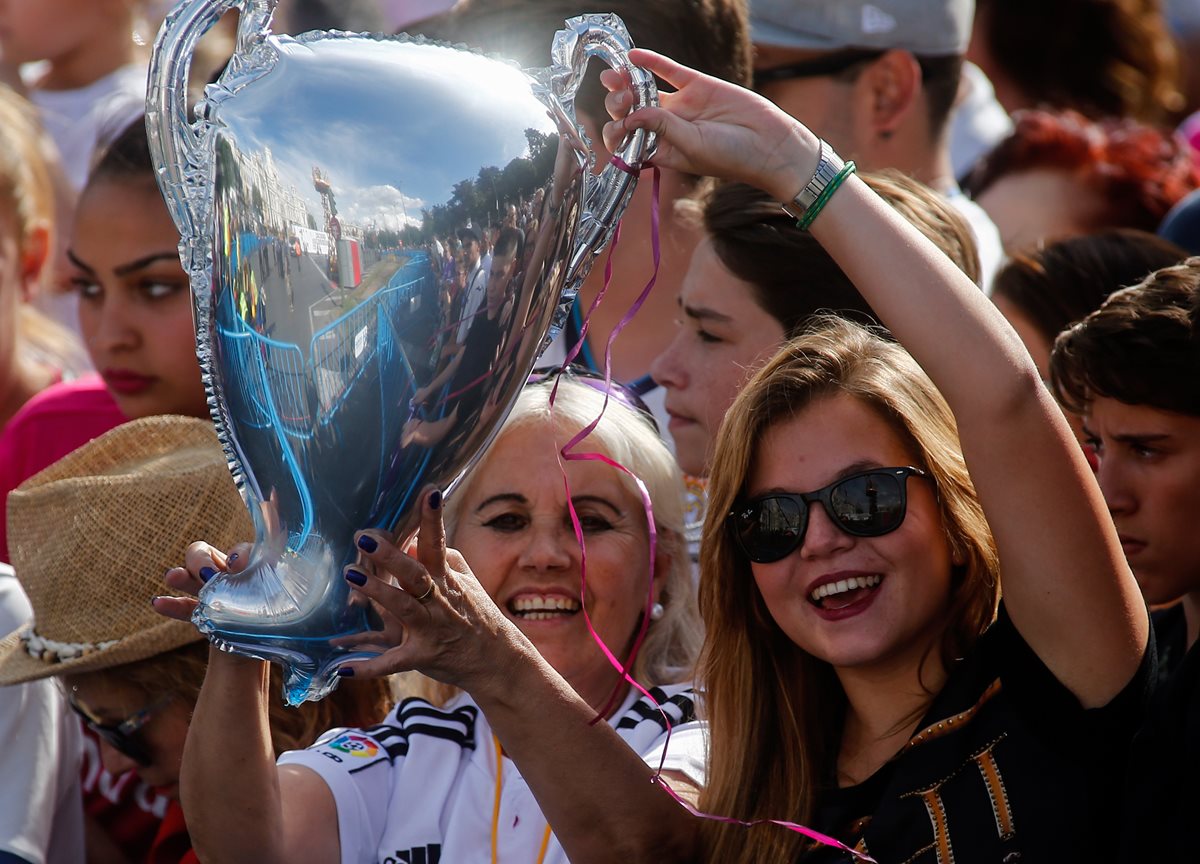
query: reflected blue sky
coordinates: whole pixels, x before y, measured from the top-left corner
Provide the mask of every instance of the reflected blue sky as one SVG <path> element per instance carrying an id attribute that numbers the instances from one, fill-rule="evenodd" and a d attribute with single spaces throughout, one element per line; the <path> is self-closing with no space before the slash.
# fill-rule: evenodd
<path id="1" fill-rule="evenodd" d="M 321 201 L 312 184 L 312 166 L 320 166 L 336 192 L 339 211 L 360 224 L 404 219 L 419 225 L 420 210 L 450 200 L 455 182 L 475 177 L 482 166 L 501 166 L 527 153 L 526 127 L 557 134 L 543 107 L 531 96 L 528 78 L 519 70 L 456 48 L 353 37 L 331 37 L 307 44 L 280 37 L 280 60 L 276 67 L 223 104 L 217 117 L 227 125 L 242 153 L 270 151 L 281 181 L 294 186 L 313 215 L 321 213 Z"/>

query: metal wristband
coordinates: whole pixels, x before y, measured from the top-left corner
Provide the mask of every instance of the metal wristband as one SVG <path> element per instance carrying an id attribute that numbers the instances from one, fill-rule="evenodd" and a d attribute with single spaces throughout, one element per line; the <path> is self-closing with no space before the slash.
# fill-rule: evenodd
<path id="1" fill-rule="evenodd" d="M 781 208 L 798 221 L 802 220 L 806 211 L 819 199 L 826 188 L 843 170 L 845 163 L 824 140 L 820 139 L 818 164 L 812 177 L 791 202 L 784 203 Z"/>

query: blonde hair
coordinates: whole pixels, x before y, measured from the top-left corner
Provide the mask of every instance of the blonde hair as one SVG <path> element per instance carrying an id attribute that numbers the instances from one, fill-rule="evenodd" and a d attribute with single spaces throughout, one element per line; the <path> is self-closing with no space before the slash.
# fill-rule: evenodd
<path id="1" fill-rule="evenodd" d="M 742 819 L 783 818 L 804 822 L 812 818 L 818 793 L 834 774 L 846 700 L 832 667 L 798 648 L 774 621 L 755 585 L 748 560 L 737 550 L 724 520 L 743 491 L 755 459 L 755 445 L 770 428 L 827 397 L 847 393 L 878 413 L 914 454 L 916 465 L 928 471 L 936 486 L 939 512 L 953 561 L 953 597 L 941 643 L 941 659 L 947 663 L 970 648 L 994 618 L 999 592 L 999 564 L 994 542 L 963 460 L 953 415 L 942 396 L 905 349 L 853 323 L 826 316 L 790 342 L 754 376 L 730 407 L 716 440 L 701 551 L 700 607 L 708 629 L 699 669 L 710 727 L 709 770 L 699 804 L 703 810 Z M 796 860 L 806 842 L 798 835 L 771 828 L 751 831 L 712 822 L 707 825 L 706 859 L 723 863 Z"/>
<path id="2" fill-rule="evenodd" d="M 55 228 L 57 211 L 66 204 L 59 200 L 56 165 L 52 158 L 53 149 L 40 126 L 33 106 L 6 86 L 0 86 L 0 230 L 9 231 L 15 236 L 19 253 L 27 252 L 35 232 L 45 232 L 44 249 L 47 260 L 38 289 L 43 291 L 48 284 L 56 245 Z M 18 305 L 17 337 L 19 357 L 26 361 L 61 368 L 78 369 L 82 360 L 81 348 L 72 334 L 26 302 Z"/>
<path id="3" fill-rule="evenodd" d="M 647 419 L 612 397 L 596 429 L 578 446 L 577 452 L 600 451 L 642 479 L 652 502 L 658 552 L 669 559 L 665 572 L 656 572 L 655 580 L 661 580 L 663 617 L 651 623 L 632 670 L 633 678 L 647 686 L 681 682 L 691 678 L 703 635 L 684 533 L 685 508 L 683 479 L 675 460 Z M 553 409 L 548 405 L 553 380 L 525 386 L 497 439 L 515 430 L 553 423 L 559 433 L 572 436 L 599 416 L 605 395 L 568 375 L 561 377 Z M 486 453 L 455 493 L 447 498 L 444 515 L 450 546 L 472 476 L 488 469 Z M 411 676 L 401 683 L 405 691 L 419 694 L 441 705 L 457 691 L 435 683 L 415 682 Z M 636 501 L 641 496 L 633 481 L 622 472 L 619 479 Z"/>

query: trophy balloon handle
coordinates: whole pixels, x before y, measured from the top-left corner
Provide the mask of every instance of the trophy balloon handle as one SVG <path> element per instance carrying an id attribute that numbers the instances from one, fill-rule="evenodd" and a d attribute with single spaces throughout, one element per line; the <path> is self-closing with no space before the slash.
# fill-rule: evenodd
<path id="1" fill-rule="evenodd" d="M 634 46 L 623 21 L 615 14 L 590 14 L 569 19 L 564 30 L 557 32 L 552 49 L 552 66 L 549 70 L 554 94 L 563 105 L 571 105 L 591 57 L 598 57 L 612 68 L 629 74 L 635 99 L 633 110 L 658 105 L 658 91 L 652 74 L 629 62 L 629 52 Z M 615 159 L 604 168 L 594 182 L 589 183 L 581 214 L 581 231 L 567 270 L 567 286 L 571 285 L 585 273 L 588 263 L 611 242 L 618 222 L 634 191 L 639 170 L 653 155 L 656 145 L 656 134 L 639 128 L 628 135 L 614 154 Z"/>
<path id="2" fill-rule="evenodd" d="M 182 255 L 192 237 L 197 236 L 200 216 L 188 207 L 204 198 L 205 190 L 198 187 L 206 155 L 203 151 L 204 129 L 191 124 L 187 108 L 188 86 L 193 51 L 202 36 L 210 30 L 225 13 L 237 9 L 239 13 L 237 49 L 231 62 L 235 62 L 267 34 L 277 0 L 193 0 L 181 4 L 166 17 L 157 37 L 148 75 L 146 122 L 150 150 L 157 169 L 157 179 L 182 240 L 180 247 Z M 197 108 L 202 116 L 205 106 L 202 102 Z"/>

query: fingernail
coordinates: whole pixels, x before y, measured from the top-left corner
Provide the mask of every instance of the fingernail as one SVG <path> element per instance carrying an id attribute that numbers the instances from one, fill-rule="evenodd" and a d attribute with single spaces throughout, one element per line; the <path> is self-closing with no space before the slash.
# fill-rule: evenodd
<path id="1" fill-rule="evenodd" d="M 346 666 L 342 666 L 337 669 L 337 675 L 344 678 L 347 677 L 353 677 L 355 673 L 352 667 Z"/>
<path id="2" fill-rule="evenodd" d="M 375 552 L 378 548 L 378 544 L 376 540 L 370 536 L 364 534 L 358 538 L 357 545 L 363 550 L 369 553 Z"/>
<path id="3" fill-rule="evenodd" d="M 217 574 L 215 568 L 208 566 L 200 568 L 199 575 L 202 581 L 206 583 L 212 579 Z"/>
<path id="4" fill-rule="evenodd" d="M 156 607 L 156 602 L 161 599 L 162 599 L 162 595 L 157 595 L 150 598 L 150 603 L 152 607 Z"/>
<path id="5" fill-rule="evenodd" d="M 367 578 L 365 574 L 355 569 L 347 569 L 344 575 L 346 580 L 357 586 L 363 586 L 366 584 Z"/>
<path id="6" fill-rule="evenodd" d="M 234 552 L 230 554 L 227 558 L 227 563 L 231 563 L 239 559 L 239 553 Z"/>
<path id="7" fill-rule="evenodd" d="M 442 494 L 440 490 L 435 490 L 429 494 L 429 507 L 433 510 L 439 510 L 442 503 Z"/>

